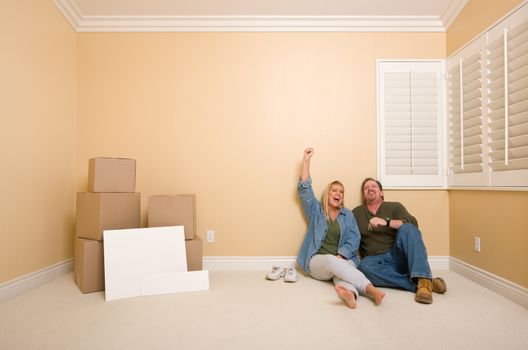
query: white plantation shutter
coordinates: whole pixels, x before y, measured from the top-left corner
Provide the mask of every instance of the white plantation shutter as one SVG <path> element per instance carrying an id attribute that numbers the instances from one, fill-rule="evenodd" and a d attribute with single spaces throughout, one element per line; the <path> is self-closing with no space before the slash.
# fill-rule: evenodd
<path id="1" fill-rule="evenodd" d="M 442 126 L 443 85 L 442 81 L 443 67 L 443 61 L 378 61 L 378 116 L 379 126 L 378 131 L 379 149 L 379 177 L 385 187 L 439 187 L 443 185 Z"/>
<path id="2" fill-rule="evenodd" d="M 483 98 L 482 79 L 482 51 L 479 43 L 475 43 L 447 63 L 448 125 L 449 163 L 450 185 L 469 186 L 482 185 L 483 179 L 484 156 L 483 156 L 485 144 L 483 126 L 483 119 L 482 102 Z"/>
<path id="3" fill-rule="evenodd" d="M 502 89 L 497 89 L 498 94 L 502 92 L 501 98 L 492 102 L 503 103 L 497 114 L 490 115 L 490 167 L 495 172 L 511 170 L 528 170 L 528 19 L 516 25 L 504 30 L 502 60 L 507 69 L 503 69 L 502 80 Z M 505 185 L 499 180 L 497 185 Z M 524 175 L 528 176 L 528 172 Z"/>
<path id="4" fill-rule="evenodd" d="M 448 101 L 450 146 L 449 151 L 450 167 L 449 186 L 505 186 L 509 187 L 528 186 L 528 5 L 524 5 L 473 43 L 448 60 Z"/>
<path id="5" fill-rule="evenodd" d="M 451 168 L 454 173 L 467 173 L 482 172 L 482 153 L 483 149 L 482 132 L 481 87 L 481 53 L 478 51 L 467 58 L 461 58 L 453 68 L 449 70 L 449 99 L 452 103 L 449 110 L 450 114 L 449 120 L 450 124 L 450 151 L 451 149 L 450 162 Z"/>
<path id="6" fill-rule="evenodd" d="M 463 161 L 461 152 L 463 139 L 462 141 L 461 118 L 461 108 L 463 99 L 460 93 L 462 90 L 461 81 L 462 83 L 461 75 L 462 65 L 461 61 L 452 60 L 455 62 L 451 65 L 448 65 L 447 70 L 448 77 L 447 82 L 448 107 L 449 139 L 449 151 L 450 169 L 455 173 L 461 173 L 463 170 L 462 163 Z"/>
<path id="7" fill-rule="evenodd" d="M 487 104 L 488 116 L 489 150 L 488 159 L 490 170 L 490 186 L 528 186 L 528 7 L 524 6 L 500 26 L 491 30 L 488 36 L 487 54 L 488 74 L 487 78 L 488 88 L 488 95 Z"/>
<path id="8" fill-rule="evenodd" d="M 494 161 L 497 169 L 504 159 L 505 123 L 506 104 L 505 103 L 505 66 L 505 41 L 505 37 L 502 35 L 488 43 L 487 51 L 487 67 L 488 97 L 487 101 L 488 119 L 489 158 L 492 170 Z"/>

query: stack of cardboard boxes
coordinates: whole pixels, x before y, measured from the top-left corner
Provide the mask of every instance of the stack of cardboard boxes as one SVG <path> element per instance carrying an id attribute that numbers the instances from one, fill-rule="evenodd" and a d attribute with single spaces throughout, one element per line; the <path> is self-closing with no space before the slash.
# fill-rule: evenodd
<path id="1" fill-rule="evenodd" d="M 103 231 L 119 229 L 140 228 L 141 211 L 140 204 L 140 193 L 135 193 L 136 163 L 134 159 L 116 158 L 94 158 L 89 160 L 89 177 L 88 182 L 89 192 L 81 192 L 77 194 L 76 228 L 74 270 L 74 278 L 75 282 L 83 293 L 103 291 L 105 282 L 104 271 Z M 197 271 L 202 270 L 202 242 L 196 235 L 195 195 L 162 195 L 149 197 L 148 204 L 148 226 L 152 227 L 184 225 L 184 229 L 187 264 L 188 271 Z"/>
<path id="2" fill-rule="evenodd" d="M 150 196 L 148 200 L 148 227 L 175 226 L 183 225 L 184 229 L 187 263 L 187 267 L 188 271 L 197 271 L 202 270 L 202 242 L 200 238 L 196 236 L 195 195 L 160 195 L 158 196 Z"/>
<path id="3" fill-rule="evenodd" d="M 114 158 L 94 158 L 89 160 L 89 178 L 88 182 L 89 192 L 77 192 L 76 227 L 74 270 L 74 278 L 75 282 L 83 293 L 95 292 L 104 290 L 104 271 L 103 230 L 134 228 L 140 228 L 140 193 L 135 193 L 136 163 L 134 159 Z"/>

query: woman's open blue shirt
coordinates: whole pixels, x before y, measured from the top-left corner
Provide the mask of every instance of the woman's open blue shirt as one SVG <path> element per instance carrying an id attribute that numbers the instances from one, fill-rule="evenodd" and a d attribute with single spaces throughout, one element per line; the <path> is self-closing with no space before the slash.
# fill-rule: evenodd
<path id="1" fill-rule="evenodd" d="M 316 199 L 311 185 L 312 183 L 311 176 L 305 181 L 298 180 L 298 194 L 302 204 L 303 209 L 308 221 L 308 229 L 299 253 L 297 257 L 297 262 L 304 271 L 308 272 L 310 259 L 318 252 L 325 238 L 328 228 L 327 219 L 324 213 L 320 202 Z M 345 208 L 341 208 L 337 218 L 340 228 L 340 239 L 338 247 L 338 254 L 348 259 L 352 259 L 357 266 L 359 262 L 357 254 L 361 238 L 355 218 L 352 212 Z"/>

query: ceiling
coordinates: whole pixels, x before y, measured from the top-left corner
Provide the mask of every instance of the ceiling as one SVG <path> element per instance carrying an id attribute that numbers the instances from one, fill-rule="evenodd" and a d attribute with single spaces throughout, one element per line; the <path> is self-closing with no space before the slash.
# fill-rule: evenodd
<path id="1" fill-rule="evenodd" d="M 52 0 L 77 31 L 416 31 L 439 32 L 446 31 L 468 0 Z"/>

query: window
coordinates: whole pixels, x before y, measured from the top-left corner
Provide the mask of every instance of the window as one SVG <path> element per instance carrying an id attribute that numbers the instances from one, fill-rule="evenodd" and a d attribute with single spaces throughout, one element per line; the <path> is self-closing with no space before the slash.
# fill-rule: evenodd
<path id="1" fill-rule="evenodd" d="M 444 61 L 383 61 L 378 61 L 378 177 L 385 187 L 440 187 L 444 186 L 443 147 L 443 124 L 444 86 L 443 81 Z"/>
<path id="2" fill-rule="evenodd" d="M 468 187 L 507 187 L 528 186 L 528 6 L 525 5 L 448 60 L 447 64 L 449 129 L 449 185 L 455 187 L 459 186 Z"/>

